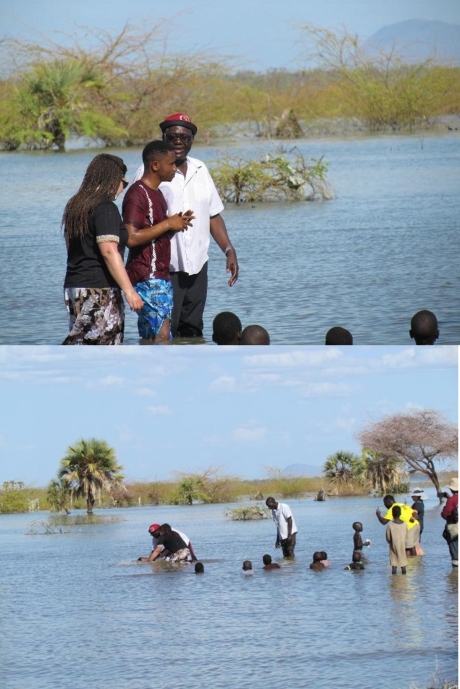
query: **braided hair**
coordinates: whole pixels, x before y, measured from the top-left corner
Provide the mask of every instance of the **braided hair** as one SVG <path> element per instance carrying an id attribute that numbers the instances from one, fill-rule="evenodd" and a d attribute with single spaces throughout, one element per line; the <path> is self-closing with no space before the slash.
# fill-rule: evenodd
<path id="1" fill-rule="evenodd" d="M 104 153 L 98 155 L 92 160 L 87 169 L 82 183 L 77 193 L 70 199 L 66 205 L 62 219 L 62 225 L 64 229 L 64 233 L 68 238 L 81 237 L 89 230 L 88 222 L 91 211 L 100 203 L 104 201 L 114 200 L 120 183 L 127 172 L 127 168 L 122 159 L 116 156 Z"/>

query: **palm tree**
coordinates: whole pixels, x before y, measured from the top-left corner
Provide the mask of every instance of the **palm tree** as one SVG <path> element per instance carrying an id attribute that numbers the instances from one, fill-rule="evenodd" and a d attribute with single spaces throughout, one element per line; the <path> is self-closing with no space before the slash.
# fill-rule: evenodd
<path id="1" fill-rule="evenodd" d="M 87 503 L 87 513 L 92 515 L 95 502 L 103 490 L 108 492 L 115 487 L 123 487 L 123 480 L 124 476 L 120 473 L 123 467 L 117 463 L 115 450 L 108 445 L 105 440 L 91 439 L 87 440 L 81 439 L 67 449 L 67 454 L 61 461 L 61 468 L 58 473 L 59 478 L 65 478 L 73 492 L 78 496 L 85 496 Z"/>
<path id="2" fill-rule="evenodd" d="M 353 454 L 348 452 L 339 451 L 328 457 L 323 467 L 323 473 L 329 480 L 331 484 L 337 485 L 349 484 L 355 481 L 362 482 L 364 471 L 364 464 L 362 459 Z"/>
<path id="3" fill-rule="evenodd" d="M 407 473 L 404 469 L 403 462 L 395 458 L 381 456 L 376 452 L 365 450 L 363 452 L 363 459 L 365 463 L 366 478 L 370 481 L 372 488 L 378 491 L 384 496 L 389 491 L 393 491 L 397 488 L 400 488 L 408 478 Z"/>
<path id="4" fill-rule="evenodd" d="M 52 479 L 48 485 L 47 494 L 48 501 L 56 512 L 61 513 L 65 511 L 69 515 L 68 503 L 70 498 L 70 487 L 68 481 L 64 478 L 57 479 Z"/>

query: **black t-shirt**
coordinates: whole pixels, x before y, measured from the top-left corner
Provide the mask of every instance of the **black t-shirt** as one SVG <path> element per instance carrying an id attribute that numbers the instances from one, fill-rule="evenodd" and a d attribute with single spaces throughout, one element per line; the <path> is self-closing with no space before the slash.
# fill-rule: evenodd
<path id="1" fill-rule="evenodd" d="M 157 543 L 163 545 L 165 549 L 166 549 L 172 553 L 175 553 L 182 549 L 187 548 L 187 544 L 183 540 L 176 532 L 172 531 L 170 536 L 160 536 Z"/>
<path id="2" fill-rule="evenodd" d="M 83 236 L 70 239 L 68 252 L 67 269 L 64 285 L 65 288 L 76 287 L 85 288 L 97 288 L 118 287 L 117 283 L 111 275 L 98 247 L 98 243 L 102 241 L 118 241 L 118 250 L 123 260 L 128 234 L 116 205 L 111 201 L 105 201 L 97 205 L 89 215 L 88 225 L 89 229 Z"/>
<path id="3" fill-rule="evenodd" d="M 416 517 L 419 522 L 421 528 L 421 530 L 423 526 L 424 510 L 424 504 L 422 500 L 418 500 L 413 503 L 411 507 L 412 509 L 417 511 L 418 513 L 417 517 Z"/>

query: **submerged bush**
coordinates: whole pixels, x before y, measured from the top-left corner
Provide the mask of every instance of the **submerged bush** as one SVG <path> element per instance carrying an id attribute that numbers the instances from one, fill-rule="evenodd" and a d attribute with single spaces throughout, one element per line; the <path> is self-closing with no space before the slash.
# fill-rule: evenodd
<path id="1" fill-rule="evenodd" d="M 259 505 L 252 505 L 252 506 L 237 508 L 233 508 L 226 510 L 225 515 L 230 519 L 234 521 L 238 521 L 261 520 L 270 518 L 270 511 L 266 508 Z"/>
<path id="2" fill-rule="evenodd" d="M 269 153 L 258 160 L 226 155 L 221 157 L 212 169 L 213 178 L 220 195 L 226 202 L 245 203 L 276 201 L 297 201 L 330 200 L 334 198 L 335 192 L 326 179 L 328 164 L 321 158 L 308 160 L 294 147 L 289 157 L 279 152 Z"/>

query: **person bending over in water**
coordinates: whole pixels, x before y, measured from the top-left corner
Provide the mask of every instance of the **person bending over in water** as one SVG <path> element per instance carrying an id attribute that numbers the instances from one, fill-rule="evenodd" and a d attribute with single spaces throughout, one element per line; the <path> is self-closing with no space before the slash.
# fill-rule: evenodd
<path id="1" fill-rule="evenodd" d="M 270 345 L 270 340 L 269 333 L 262 327 L 258 325 L 250 325 L 243 330 L 240 342 L 240 345 Z"/>
<path id="2" fill-rule="evenodd" d="M 272 563 L 272 559 L 270 555 L 266 553 L 263 557 L 263 561 L 264 565 L 263 569 L 266 570 L 279 569 L 280 565 L 276 563 Z"/>
<path id="3" fill-rule="evenodd" d="M 326 345 L 353 345 L 353 338 L 351 333 L 347 330 L 341 327 L 333 327 L 327 332 L 325 342 Z"/>
<path id="4" fill-rule="evenodd" d="M 195 574 L 199 574 L 204 573 L 204 567 L 203 563 L 199 562 L 198 561 L 195 565 Z"/>
<path id="5" fill-rule="evenodd" d="M 163 557 L 170 562 L 192 562 L 192 557 L 191 552 L 184 541 L 177 532 L 173 531 L 169 524 L 163 524 L 160 528 L 160 535 L 158 539 L 158 544 L 149 559 L 151 561 L 155 561 L 159 556 Z"/>
<path id="6" fill-rule="evenodd" d="M 240 319 L 236 315 L 231 312 L 222 312 L 215 317 L 213 323 L 213 332 L 212 339 L 215 344 L 220 345 L 239 345 L 242 334 L 242 327 Z"/>
<path id="7" fill-rule="evenodd" d="M 409 332 L 411 338 L 415 340 L 416 345 L 433 345 L 439 337 L 438 323 L 435 314 L 427 310 L 423 310 L 416 313 L 411 320 L 411 328 Z"/>
<path id="8" fill-rule="evenodd" d="M 152 550 L 149 557 L 139 557 L 138 560 L 144 562 L 152 561 L 155 549 L 157 548 L 160 535 L 160 524 L 152 524 L 149 528 L 149 533 L 152 537 Z M 187 546 L 192 556 L 192 560 L 195 561 L 197 560 L 193 547 L 189 538 L 186 534 L 178 530 L 179 529 L 171 529 L 176 532 L 180 536 Z M 159 557 L 163 557 L 162 553 Z"/>
<path id="9" fill-rule="evenodd" d="M 401 567 L 401 573 L 405 575 L 407 563 L 406 547 L 407 531 L 407 524 L 401 520 L 401 508 L 395 505 L 392 510 L 393 514 L 393 521 L 388 523 L 386 533 L 386 539 L 389 544 L 389 549 L 390 563 L 392 567 L 392 574 L 397 574 L 397 566 Z"/>
<path id="10" fill-rule="evenodd" d="M 353 554 L 352 559 L 352 563 L 351 563 L 344 568 L 344 570 L 364 570 L 365 568 L 361 558 L 361 553 L 358 551 L 354 551 Z"/>
<path id="11" fill-rule="evenodd" d="M 323 553 L 318 551 L 313 554 L 313 560 L 311 564 L 310 565 L 310 569 L 318 571 L 325 569 L 325 565 L 321 562 Z"/>

